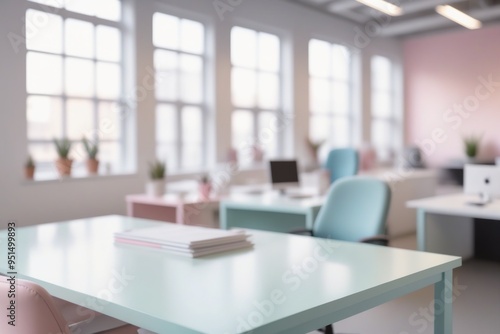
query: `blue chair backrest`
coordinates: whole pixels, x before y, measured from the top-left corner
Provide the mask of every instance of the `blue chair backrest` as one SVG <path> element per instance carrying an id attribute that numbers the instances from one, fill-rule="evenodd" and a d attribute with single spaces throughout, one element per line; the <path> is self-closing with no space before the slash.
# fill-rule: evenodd
<path id="1" fill-rule="evenodd" d="M 329 170 L 331 183 L 343 177 L 356 175 L 358 171 L 359 165 L 359 158 L 358 153 L 355 149 L 349 148 L 343 148 L 341 149 L 334 149 L 329 152 L 326 163 L 325 167 Z"/>
<path id="2" fill-rule="evenodd" d="M 343 178 L 332 184 L 326 197 L 325 202 L 321 208 L 315 221 L 313 228 L 313 232 L 314 236 L 318 237 L 348 241 L 360 241 L 361 239 L 386 233 L 386 221 L 391 195 L 391 191 L 388 185 L 381 180 L 370 177 L 355 176 Z"/>

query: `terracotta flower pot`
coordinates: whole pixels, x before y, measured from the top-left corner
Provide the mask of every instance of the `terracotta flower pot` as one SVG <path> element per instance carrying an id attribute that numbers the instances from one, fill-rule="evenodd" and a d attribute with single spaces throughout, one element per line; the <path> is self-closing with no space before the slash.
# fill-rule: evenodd
<path id="1" fill-rule="evenodd" d="M 29 180 L 33 180 L 34 179 L 35 167 L 25 167 L 24 171 L 25 173 L 25 178 Z"/>
<path id="2" fill-rule="evenodd" d="M 88 159 L 86 162 L 87 170 L 89 174 L 97 174 L 98 172 L 99 164 L 99 160 L 95 159 Z"/>
<path id="3" fill-rule="evenodd" d="M 60 176 L 64 177 L 65 176 L 70 176 L 71 174 L 71 172 L 73 160 L 69 159 L 66 159 L 60 158 L 56 160 L 56 166 Z"/>

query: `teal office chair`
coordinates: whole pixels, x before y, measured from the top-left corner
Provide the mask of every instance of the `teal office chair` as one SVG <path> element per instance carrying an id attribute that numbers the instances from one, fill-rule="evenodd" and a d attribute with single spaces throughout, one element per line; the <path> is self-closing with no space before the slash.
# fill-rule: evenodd
<path id="1" fill-rule="evenodd" d="M 325 168 L 329 170 L 331 183 L 343 177 L 356 175 L 358 171 L 359 165 L 359 158 L 358 153 L 355 149 L 349 148 L 342 148 L 340 149 L 334 149 L 329 152 L 325 166 Z"/>
<path id="2" fill-rule="evenodd" d="M 325 200 L 315 220 L 312 230 L 299 230 L 291 232 L 297 234 L 306 234 L 321 238 L 334 239 L 346 241 L 369 243 L 388 246 L 388 238 L 384 235 L 386 231 L 386 222 L 391 196 L 391 191 L 388 184 L 376 178 L 357 176 L 343 178 L 331 185 Z M 333 325 L 328 325 L 323 331 L 327 334 L 334 334 Z"/>

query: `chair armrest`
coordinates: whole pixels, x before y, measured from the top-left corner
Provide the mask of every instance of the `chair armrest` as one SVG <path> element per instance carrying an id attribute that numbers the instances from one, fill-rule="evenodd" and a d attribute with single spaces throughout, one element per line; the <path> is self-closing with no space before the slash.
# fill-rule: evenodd
<path id="1" fill-rule="evenodd" d="M 388 246 L 389 242 L 389 240 L 387 236 L 385 235 L 375 235 L 375 236 L 364 238 L 360 240 L 360 242 L 365 243 L 373 244 L 377 245 Z"/>
<path id="2" fill-rule="evenodd" d="M 289 232 L 287 232 L 291 234 L 304 235 L 313 236 L 313 231 L 309 229 L 297 229 Z"/>

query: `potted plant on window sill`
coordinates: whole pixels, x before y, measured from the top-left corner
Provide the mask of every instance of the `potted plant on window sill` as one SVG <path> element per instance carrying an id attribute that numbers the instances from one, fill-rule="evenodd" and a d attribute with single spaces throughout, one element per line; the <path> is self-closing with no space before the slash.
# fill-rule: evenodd
<path id="1" fill-rule="evenodd" d="M 98 173 L 99 164 L 99 160 L 97 159 L 97 155 L 99 151 L 99 147 L 97 142 L 91 142 L 87 139 L 85 137 L 81 140 L 87 153 L 88 158 L 86 162 L 86 165 L 88 173 L 93 175 Z"/>
<path id="2" fill-rule="evenodd" d="M 71 150 L 72 143 L 69 139 L 65 138 L 60 139 L 54 138 L 53 141 L 56 147 L 56 150 L 59 158 L 56 161 L 56 167 L 58 171 L 60 176 L 63 177 L 70 176 L 73 162 L 73 160 L 69 158 L 69 154 Z"/>
<path id="3" fill-rule="evenodd" d="M 146 185 L 146 193 L 150 196 L 160 197 L 164 195 L 165 191 L 165 178 L 166 166 L 165 162 L 159 161 L 158 160 L 149 164 L 149 176 L 150 180 Z"/>
<path id="4" fill-rule="evenodd" d="M 24 170 L 25 172 L 25 178 L 29 180 L 33 180 L 34 179 L 35 169 L 35 163 L 31 156 L 28 156 L 25 166 Z"/>

